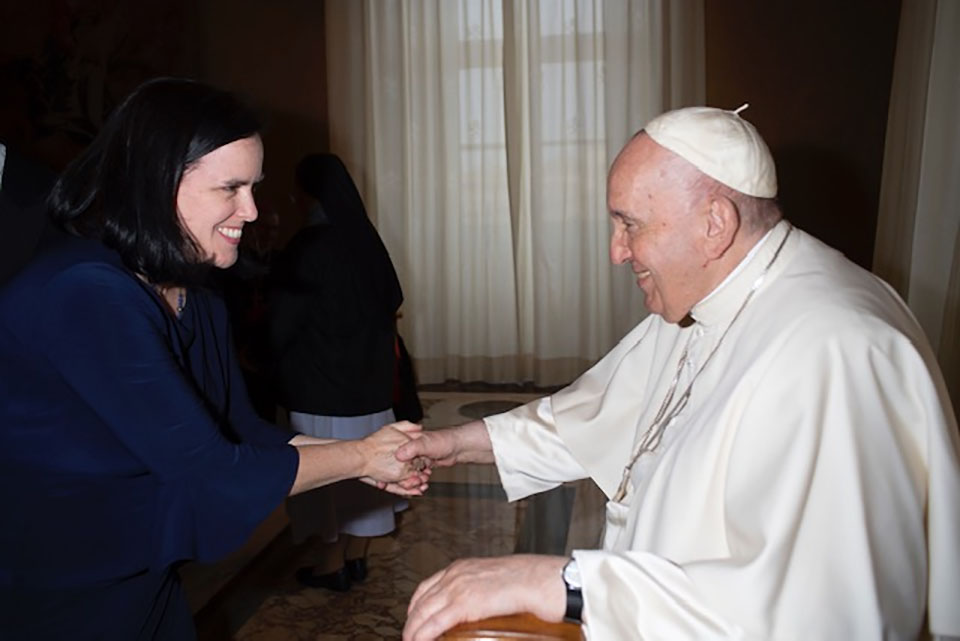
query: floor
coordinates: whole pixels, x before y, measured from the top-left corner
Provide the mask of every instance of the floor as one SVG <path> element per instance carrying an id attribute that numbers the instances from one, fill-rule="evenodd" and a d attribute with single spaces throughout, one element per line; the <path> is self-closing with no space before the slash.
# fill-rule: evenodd
<path id="1" fill-rule="evenodd" d="M 420 581 L 457 558 L 528 552 L 565 554 L 573 547 L 593 546 L 597 536 L 598 510 L 603 510 L 596 488 L 589 482 L 566 485 L 539 496 L 511 504 L 506 502 L 495 467 L 468 465 L 436 471 L 427 495 L 412 501 L 393 534 L 375 540 L 370 549 L 368 579 L 345 593 L 301 587 L 292 576 L 298 567 L 311 564 L 311 544 L 292 545 L 282 509 L 252 539 L 246 549 L 222 563 L 211 566 L 191 565 L 184 568 L 184 582 L 195 613 L 200 641 L 236 640 L 241 641 L 368 641 L 399 638 L 409 597 Z M 425 429 L 457 424 L 507 409 L 536 398 L 537 394 L 493 392 L 420 392 L 425 412 Z"/>

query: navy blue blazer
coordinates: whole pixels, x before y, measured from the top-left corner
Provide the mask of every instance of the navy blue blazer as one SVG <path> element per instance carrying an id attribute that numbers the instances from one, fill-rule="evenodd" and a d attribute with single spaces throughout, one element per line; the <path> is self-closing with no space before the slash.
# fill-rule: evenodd
<path id="1" fill-rule="evenodd" d="M 208 292 L 190 290 L 182 317 L 177 321 L 165 309 L 159 296 L 122 265 L 118 255 L 96 241 L 68 238 L 42 254 L 0 290 L 0 513 L 0 586 L 23 585 L 58 587 L 105 585 L 145 572 L 164 572 L 181 559 L 213 560 L 225 556 L 244 542 L 256 525 L 283 501 L 293 483 L 298 464 L 296 449 L 286 443 L 293 435 L 260 420 L 251 408 L 232 349 L 224 304 Z"/>

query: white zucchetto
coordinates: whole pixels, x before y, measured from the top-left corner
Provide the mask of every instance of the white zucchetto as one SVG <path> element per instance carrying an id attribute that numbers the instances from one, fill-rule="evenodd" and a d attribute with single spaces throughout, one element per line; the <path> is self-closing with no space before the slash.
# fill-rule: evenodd
<path id="1" fill-rule="evenodd" d="M 774 198 L 778 192 L 775 164 L 768 147 L 752 124 L 742 118 L 738 113 L 748 106 L 744 105 L 734 111 L 705 107 L 690 107 L 667 112 L 651 120 L 644 128 L 647 135 L 655 142 L 685 159 L 705 174 L 733 189 L 748 195 L 763 198 Z"/>

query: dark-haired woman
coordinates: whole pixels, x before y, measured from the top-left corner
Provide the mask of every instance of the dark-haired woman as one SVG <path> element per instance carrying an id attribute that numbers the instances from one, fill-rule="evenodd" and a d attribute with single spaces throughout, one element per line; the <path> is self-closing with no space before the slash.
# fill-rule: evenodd
<path id="1" fill-rule="evenodd" d="M 261 421 L 250 407 L 231 348 L 224 304 L 200 286 L 206 270 L 233 264 L 244 225 L 257 217 L 252 190 L 261 177 L 263 153 L 256 118 L 231 95 L 191 81 L 163 79 L 144 84 L 116 109 L 93 144 L 65 170 L 50 196 L 51 215 L 72 235 L 43 254 L 0 291 L 0 514 L 0 631 L 4 639 L 188 639 L 194 636 L 191 617 L 178 584 L 176 565 L 185 559 L 214 560 L 231 552 L 287 496 L 354 476 L 401 494 L 420 493 L 425 477 L 397 463 L 392 453 L 417 428 L 400 423 L 359 441 L 327 441 L 290 434 Z"/>

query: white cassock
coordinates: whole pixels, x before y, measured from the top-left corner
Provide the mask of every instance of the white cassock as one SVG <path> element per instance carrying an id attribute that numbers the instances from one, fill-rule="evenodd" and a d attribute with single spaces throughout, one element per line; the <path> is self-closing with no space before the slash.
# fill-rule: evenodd
<path id="1" fill-rule="evenodd" d="M 503 486 L 512 501 L 588 475 L 612 499 L 640 438 L 653 421 L 676 376 L 675 401 L 692 381 L 688 403 L 667 425 L 657 448 L 641 456 L 630 472 L 626 498 L 608 503 L 603 549 L 575 551 L 584 586 L 586 631 L 592 640 L 663 639 L 917 639 L 929 614 L 928 629 L 936 635 L 960 635 L 960 474 L 957 426 L 934 356 L 912 314 L 889 286 L 809 235 L 781 221 L 722 285 L 692 309 L 693 323 L 685 328 L 650 315 L 593 368 L 559 393 L 486 420 Z M 742 305 L 763 273 L 752 299 Z"/>

